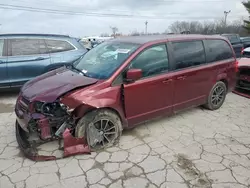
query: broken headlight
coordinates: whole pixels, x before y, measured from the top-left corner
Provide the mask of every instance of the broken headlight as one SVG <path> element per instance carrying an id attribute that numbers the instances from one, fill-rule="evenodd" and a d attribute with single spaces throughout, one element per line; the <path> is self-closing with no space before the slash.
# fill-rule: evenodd
<path id="1" fill-rule="evenodd" d="M 35 110 L 35 112 L 44 114 L 45 115 L 53 116 L 58 117 L 59 117 L 63 116 L 67 114 L 67 107 L 65 105 L 61 104 L 58 102 L 47 103 L 41 102 L 35 102 L 33 105 L 33 106 Z"/>
<path id="2" fill-rule="evenodd" d="M 41 109 L 44 103 L 42 102 L 34 102 L 33 104 L 33 108 L 35 111 L 36 112 L 41 113 Z"/>

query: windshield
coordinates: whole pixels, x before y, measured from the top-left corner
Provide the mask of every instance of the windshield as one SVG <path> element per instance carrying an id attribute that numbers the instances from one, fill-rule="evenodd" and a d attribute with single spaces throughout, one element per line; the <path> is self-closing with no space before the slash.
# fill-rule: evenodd
<path id="1" fill-rule="evenodd" d="M 106 79 L 110 77 L 123 63 L 139 46 L 138 44 L 125 43 L 115 42 L 105 42 L 101 44 L 92 49 L 83 56 L 79 62 L 76 62 L 76 65 L 74 65 L 77 69 L 83 72 L 85 76 L 94 78 L 99 79 Z"/>

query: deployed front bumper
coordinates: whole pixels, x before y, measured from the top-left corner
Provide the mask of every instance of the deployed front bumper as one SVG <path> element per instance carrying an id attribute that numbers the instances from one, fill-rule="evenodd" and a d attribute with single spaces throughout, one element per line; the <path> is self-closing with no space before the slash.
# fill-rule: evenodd
<path id="1" fill-rule="evenodd" d="M 32 160 L 37 161 L 43 161 L 54 160 L 57 158 L 54 156 L 50 156 L 38 155 L 38 152 L 36 146 L 33 146 L 28 140 L 28 133 L 23 130 L 17 120 L 16 123 L 16 137 L 19 147 L 25 156 L 26 157 Z"/>
<path id="2" fill-rule="evenodd" d="M 47 141 L 40 140 L 38 136 L 36 141 L 29 139 L 35 133 L 29 130 L 29 124 L 31 120 L 38 120 L 44 117 L 44 115 L 35 113 L 31 114 L 26 112 L 25 114 L 22 110 L 19 110 L 16 105 L 15 112 L 17 117 L 15 126 L 16 132 L 16 137 L 19 147 L 26 157 L 32 160 L 37 161 L 44 161 L 53 160 L 79 154 L 90 154 L 90 149 L 85 138 L 76 138 L 71 134 L 72 130 L 66 129 L 64 132 L 62 138 L 51 139 Z M 41 146 L 46 147 L 46 144 L 50 144 L 51 141 L 57 143 L 56 148 L 57 151 L 50 152 L 45 152 L 41 148 Z M 60 155 L 55 155 L 59 153 L 63 153 Z M 36 136 L 38 134 L 35 132 Z"/>

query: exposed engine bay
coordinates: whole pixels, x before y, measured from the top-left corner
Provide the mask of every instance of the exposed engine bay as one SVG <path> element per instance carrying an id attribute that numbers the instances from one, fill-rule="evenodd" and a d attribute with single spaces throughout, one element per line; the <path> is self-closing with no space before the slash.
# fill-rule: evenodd
<path id="1" fill-rule="evenodd" d="M 15 110 L 17 115 L 16 130 L 17 136 L 17 140 L 21 148 L 24 152 L 25 156 L 33 160 L 39 161 L 46 160 L 52 160 L 78 154 L 90 153 L 90 149 L 85 137 L 81 138 L 74 138 L 74 132 L 77 122 L 77 118 L 73 115 L 71 110 L 66 106 L 58 101 L 50 103 L 40 102 L 34 102 L 30 103 L 28 100 L 21 96 L 19 96 L 16 106 Z M 49 144 L 50 151 L 46 151 L 44 148 L 46 144 Z"/>
<path id="2" fill-rule="evenodd" d="M 67 112 L 67 108 L 63 105 L 58 102 L 48 103 L 36 102 L 35 104 L 34 102 L 34 107 L 35 113 L 39 113 L 41 114 L 39 119 L 32 119 L 28 126 L 31 132 L 37 132 L 40 138 L 40 139 L 45 141 L 49 139 L 61 138 L 62 137 L 62 133 L 66 130 L 66 128 L 72 129 L 74 126 L 75 122 L 72 116 Z"/>

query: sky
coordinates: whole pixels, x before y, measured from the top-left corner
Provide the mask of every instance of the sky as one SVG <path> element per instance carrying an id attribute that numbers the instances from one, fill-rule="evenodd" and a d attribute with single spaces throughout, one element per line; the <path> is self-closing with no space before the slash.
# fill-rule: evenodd
<path id="1" fill-rule="evenodd" d="M 176 21 L 190 21 L 197 20 L 202 22 L 206 20 L 211 21 L 224 18 L 224 11 L 232 10 L 228 15 L 228 22 L 244 18 L 248 18 L 248 14 L 242 4 L 242 0 L 0 0 L 0 33 L 44 33 L 65 34 L 77 37 L 92 36 L 99 35 L 103 33 L 111 34 L 111 27 L 117 27 L 121 33 L 127 34 L 136 31 L 141 32 L 145 32 L 145 21 L 148 21 L 148 32 L 163 32 L 167 30 L 170 24 Z M 28 11 L 22 10 L 26 7 L 30 7 Z M 40 12 L 35 11 L 39 8 Z M 51 10 L 49 12 L 43 9 Z"/>

